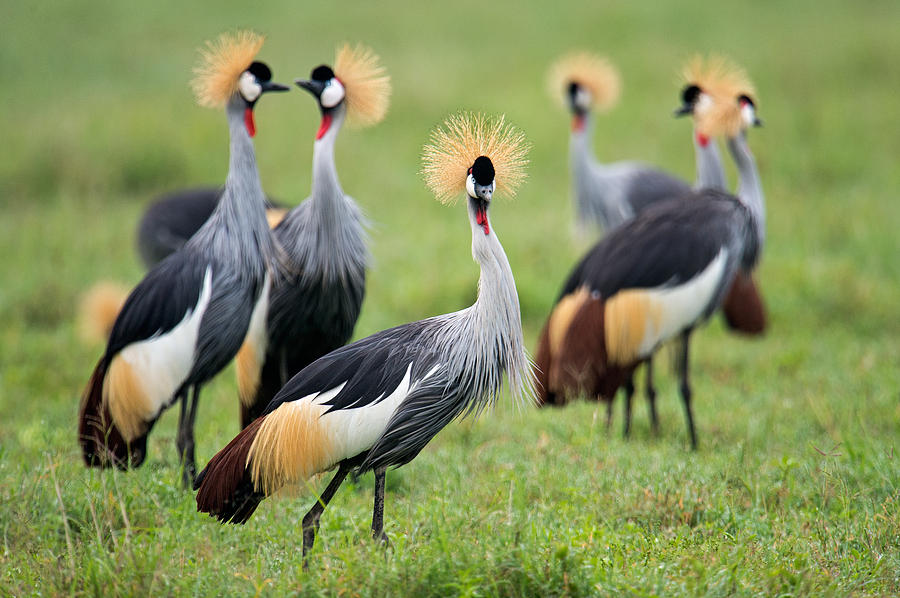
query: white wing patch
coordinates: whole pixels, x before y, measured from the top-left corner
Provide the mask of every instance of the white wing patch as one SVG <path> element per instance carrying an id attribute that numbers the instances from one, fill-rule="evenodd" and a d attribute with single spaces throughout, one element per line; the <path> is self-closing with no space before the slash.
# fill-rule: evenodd
<path id="1" fill-rule="evenodd" d="M 335 448 L 335 453 L 343 458 L 353 457 L 371 448 L 384 432 L 391 417 L 410 392 L 412 363 L 410 363 L 402 380 L 390 395 L 377 402 L 356 408 L 336 410 L 329 413 L 320 420 Z M 344 385 L 340 385 L 328 398 L 315 398 L 314 403 L 320 403 L 337 394 Z M 327 393 L 321 393 L 321 397 Z"/>
<path id="2" fill-rule="evenodd" d="M 212 271 L 209 265 L 206 270 L 200 295 L 196 306 L 187 310 L 182 321 L 167 333 L 158 335 L 146 340 L 130 344 L 120 351 L 119 356 L 130 365 L 149 402 L 147 406 L 148 413 L 142 415 L 145 421 L 155 418 L 162 409 L 172 401 L 174 394 L 187 378 L 194 364 L 194 354 L 201 320 L 210 301 L 212 292 L 211 285 Z"/>
<path id="3" fill-rule="evenodd" d="M 728 253 L 727 249 L 722 249 L 703 271 L 693 278 L 680 285 L 672 287 L 652 289 L 645 291 L 650 303 L 658 307 L 659 319 L 648 318 L 643 338 L 637 353 L 643 357 L 649 356 L 658 346 L 697 322 L 712 300 L 722 278 L 727 260 Z"/>

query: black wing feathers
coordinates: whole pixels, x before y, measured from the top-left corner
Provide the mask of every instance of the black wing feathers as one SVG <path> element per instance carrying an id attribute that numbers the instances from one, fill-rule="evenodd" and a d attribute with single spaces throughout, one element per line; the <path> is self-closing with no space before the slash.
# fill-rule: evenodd
<path id="1" fill-rule="evenodd" d="M 269 413 L 285 402 L 293 401 L 308 395 L 329 390 L 346 383 L 339 393 L 326 403 L 332 410 L 352 408 L 374 403 L 384 398 L 397 388 L 411 363 L 413 364 L 412 379 L 425 374 L 421 370 L 435 360 L 429 357 L 428 343 L 417 343 L 416 338 L 426 329 L 429 320 L 407 324 L 380 332 L 340 348 L 320 358 L 296 374 L 271 401 L 264 413 Z"/>
<path id="2" fill-rule="evenodd" d="M 165 259 L 152 269 L 132 291 L 123 306 L 111 332 L 105 359 L 110 360 L 126 345 L 168 332 L 183 320 L 187 310 L 196 306 L 202 288 L 205 271 L 210 262 L 200 260 L 198 256 L 184 252 L 178 252 Z"/>
<path id="3" fill-rule="evenodd" d="M 678 284 L 690 279 L 702 271 L 729 242 L 731 226 L 737 226 L 741 221 L 743 208 L 733 196 L 713 190 L 704 190 L 651 206 L 637 217 L 611 233 L 592 248 L 570 274 L 557 301 L 584 284 L 608 298 L 621 290 L 633 288 L 651 288 Z"/>

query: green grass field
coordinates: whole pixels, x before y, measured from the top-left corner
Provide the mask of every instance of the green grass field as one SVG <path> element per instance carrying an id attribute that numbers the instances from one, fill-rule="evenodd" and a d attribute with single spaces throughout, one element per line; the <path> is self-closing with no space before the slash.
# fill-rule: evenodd
<path id="1" fill-rule="evenodd" d="M 168 0 L 146 5 L 65 0 L 52 3 L 5 3 L 0 48 L 0 491 L 0 595 L 533 596 L 897 595 L 900 591 L 900 206 L 899 34 L 900 6 L 894 0 L 714 3 L 462 2 L 430 7 L 405 2 L 297 3 L 210 2 L 205 8 Z M 753 341 L 726 334 L 718 317 L 693 338 L 693 380 L 700 449 L 689 452 L 676 385 L 663 357 L 658 368 L 662 433 L 652 437 L 642 399 L 637 403 L 633 438 L 622 440 L 620 404 L 610 433 L 604 429 L 604 406 L 585 402 L 560 410 L 515 409 L 508 400 L 479 420 L 450 424 L 409 466 L 389 472 L 385 517 L 393 548 L 385 552 L 369 539 L 373 476 L 343 487 L 325 513 L 308 573 L 301 568 L 300 520 L 313 501 L 311 489 L 267 500 L 246 527 L 224 527 L 196 513 L 192 494 L 181 490 L 174 440 L 177 409 L 166 413 L 151 436 L 145 466 L 129 473 L 85 469 L 76 442 L 77 400 L 103 347 L 79 341 L 75 321 L 80 294 L 100 279 L 135 284 L 143 275 L 133 247 L 136 221 L 151 196 L 164 190 L 224 181 L 228 152 L 224 115 L 195 106 L 188 85 L 198 45 L 235 27 L 251 27 L 269 36 L 261 56 L 284 83 L 331 59 L 337 42 L 362 40 L 376 49 L 393 77 L 394 97 L 387 120 L 372 130 L 342 132 L 336 156 L 342 183 L 371 216 L 374 262 L 357 336 L 470 304 L 478 277 L 462 206 L 444 207 L 432 200 L 419 175 L 419 153 L 432 127 L 460 108 L 506 114 L 532 141 L 530 176 L 515 203 L 497 201 L 491 216 L 516 275 L 530 350 L 565 274 L 586 246 L 573 241 L 567 160 L 568 118 L 545 93 L 545 70 L 559 54 L 576 47 L 605 53 L 621 68 L 625 88 L 620 106 L 597 122 L 595 144 L 599 159 L 639 158 L 693 178 L 689 123 L 674 120 L 681 64 L 694 52 L 722 51 L 744 65 L 756 82 L 763 128 L 750 133 L 768 201 L 768 242 L 759 275 L 772 322 L 767 336 Z M 309 193 L 312 143 L 319 116 L 311 98 L 299 90 L 264 100 L 257 111 L 257 155 L 265 188 L 293 204 Z M 234 371 L 229 367 L 204 391 L 196 431 L 200 465 L 238 432 Z"/>

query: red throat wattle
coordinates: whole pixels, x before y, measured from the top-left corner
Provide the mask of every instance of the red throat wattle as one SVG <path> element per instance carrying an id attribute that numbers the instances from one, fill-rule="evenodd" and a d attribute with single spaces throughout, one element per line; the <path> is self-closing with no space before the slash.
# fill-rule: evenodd
<path id="1" fill-rule="evenodd" d="M 585 116 L 581 114 L 576 114 L 573 119 L 572 124 L 572 130 L 575 132 L 580 132 L 584 130 L 585 126 Z"/>
<path id="2" fill-rule="evenodd" d="M 476 221 L 478 225 L 482 226 L 485 235 L 489 235 L 490 231 L 489 224 L 486 212 L 486 208 L 479 205 L 476 209 Z"/>
<path id="3" fill-rule="evenodd" d="M 251 107 L 245 108 L 244 117 L 245 126 L 250 137 L 254 137 L 256 132 L 253 114 L 253 111 Z"/>
<path id="4" fill-rule="evenodd" d="M 324 114 L 319 129 L 316 136 L 317 140 L 321 139 L 328 131 L 330 127 L 332 122 L 332 118 L 331 114 Z"/>
<path id="5" fill-rule="evenodd" d="M 701 147 L 705 147 L 709 144 L 710 138 L 698 132 L 696 136 L 697 141 Z"/>

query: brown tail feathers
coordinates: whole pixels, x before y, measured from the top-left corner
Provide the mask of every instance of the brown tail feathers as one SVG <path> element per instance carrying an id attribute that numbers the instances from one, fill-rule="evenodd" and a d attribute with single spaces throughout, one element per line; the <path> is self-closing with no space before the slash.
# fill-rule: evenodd
<path id="1" fill-rule="evenodd" d="M 607 357 L 605 341 L 604 318 L 605 302 L 598 296 L 586 297 L 574 313 L 561 342 L 549 373 L 550 386 L 572 397 L 583 395 L 592 396 L 598 394 L 607 366 Z"/>
<path id="2" fill-rule="evenodd" d="M 128 295 L 128 290 L 117 283 L 109 282 L 99 282 L 92 287 L 84 294 L 79 308 L 78 319 L 78 330 L 83 340 L 88 343 L 96 343 L 105 342 L 108 338 L 117 317 Z"/>
<path id="3" fill-rule="evenodd" d="M 751 275 L 743 272 L 738 272 L 734 279 L 722 306 L 722 311 L 728 326 L 733 330 L 751 335 L 763 334 L 767 326 L 766 312 L 763 300 Z"/>
<path id="4" fill-rule="evenodd" d="M 556 400 L 555 394 L 548 391 L 548 373 L 551 366 L 552 357 L 549 340 L 549 320 L 543 329 L 540 336 L 534 359 L 534 375 L 536 395 L 538 400 L 539 405 L 554 404 Z"/>
<path id="5" fill-rule="evenodd" d="M 103 403 L 103 389 L 107 366 L 105 359 L 100 359 L 83 394 L 79 414 L 78 437 L 84 460 L 87 466 L 105 468 L 115 466 L 121 469 L 140 466 L 146 454 L 146 434 L 128 444 L 113 422 L 108 406 Z"/>
<path id="6" fill-rule="evenodd" d="M 198 491 L 196 498 L 198 512 L 206 512 L 223 522 L 242 524 L 246 522 L 266 495 L 256 490 L 252 480 L 247 461 L 250 449 L 265 417 L 255 420 L 214 456 L 195 480 L 194 489 Z"/>

